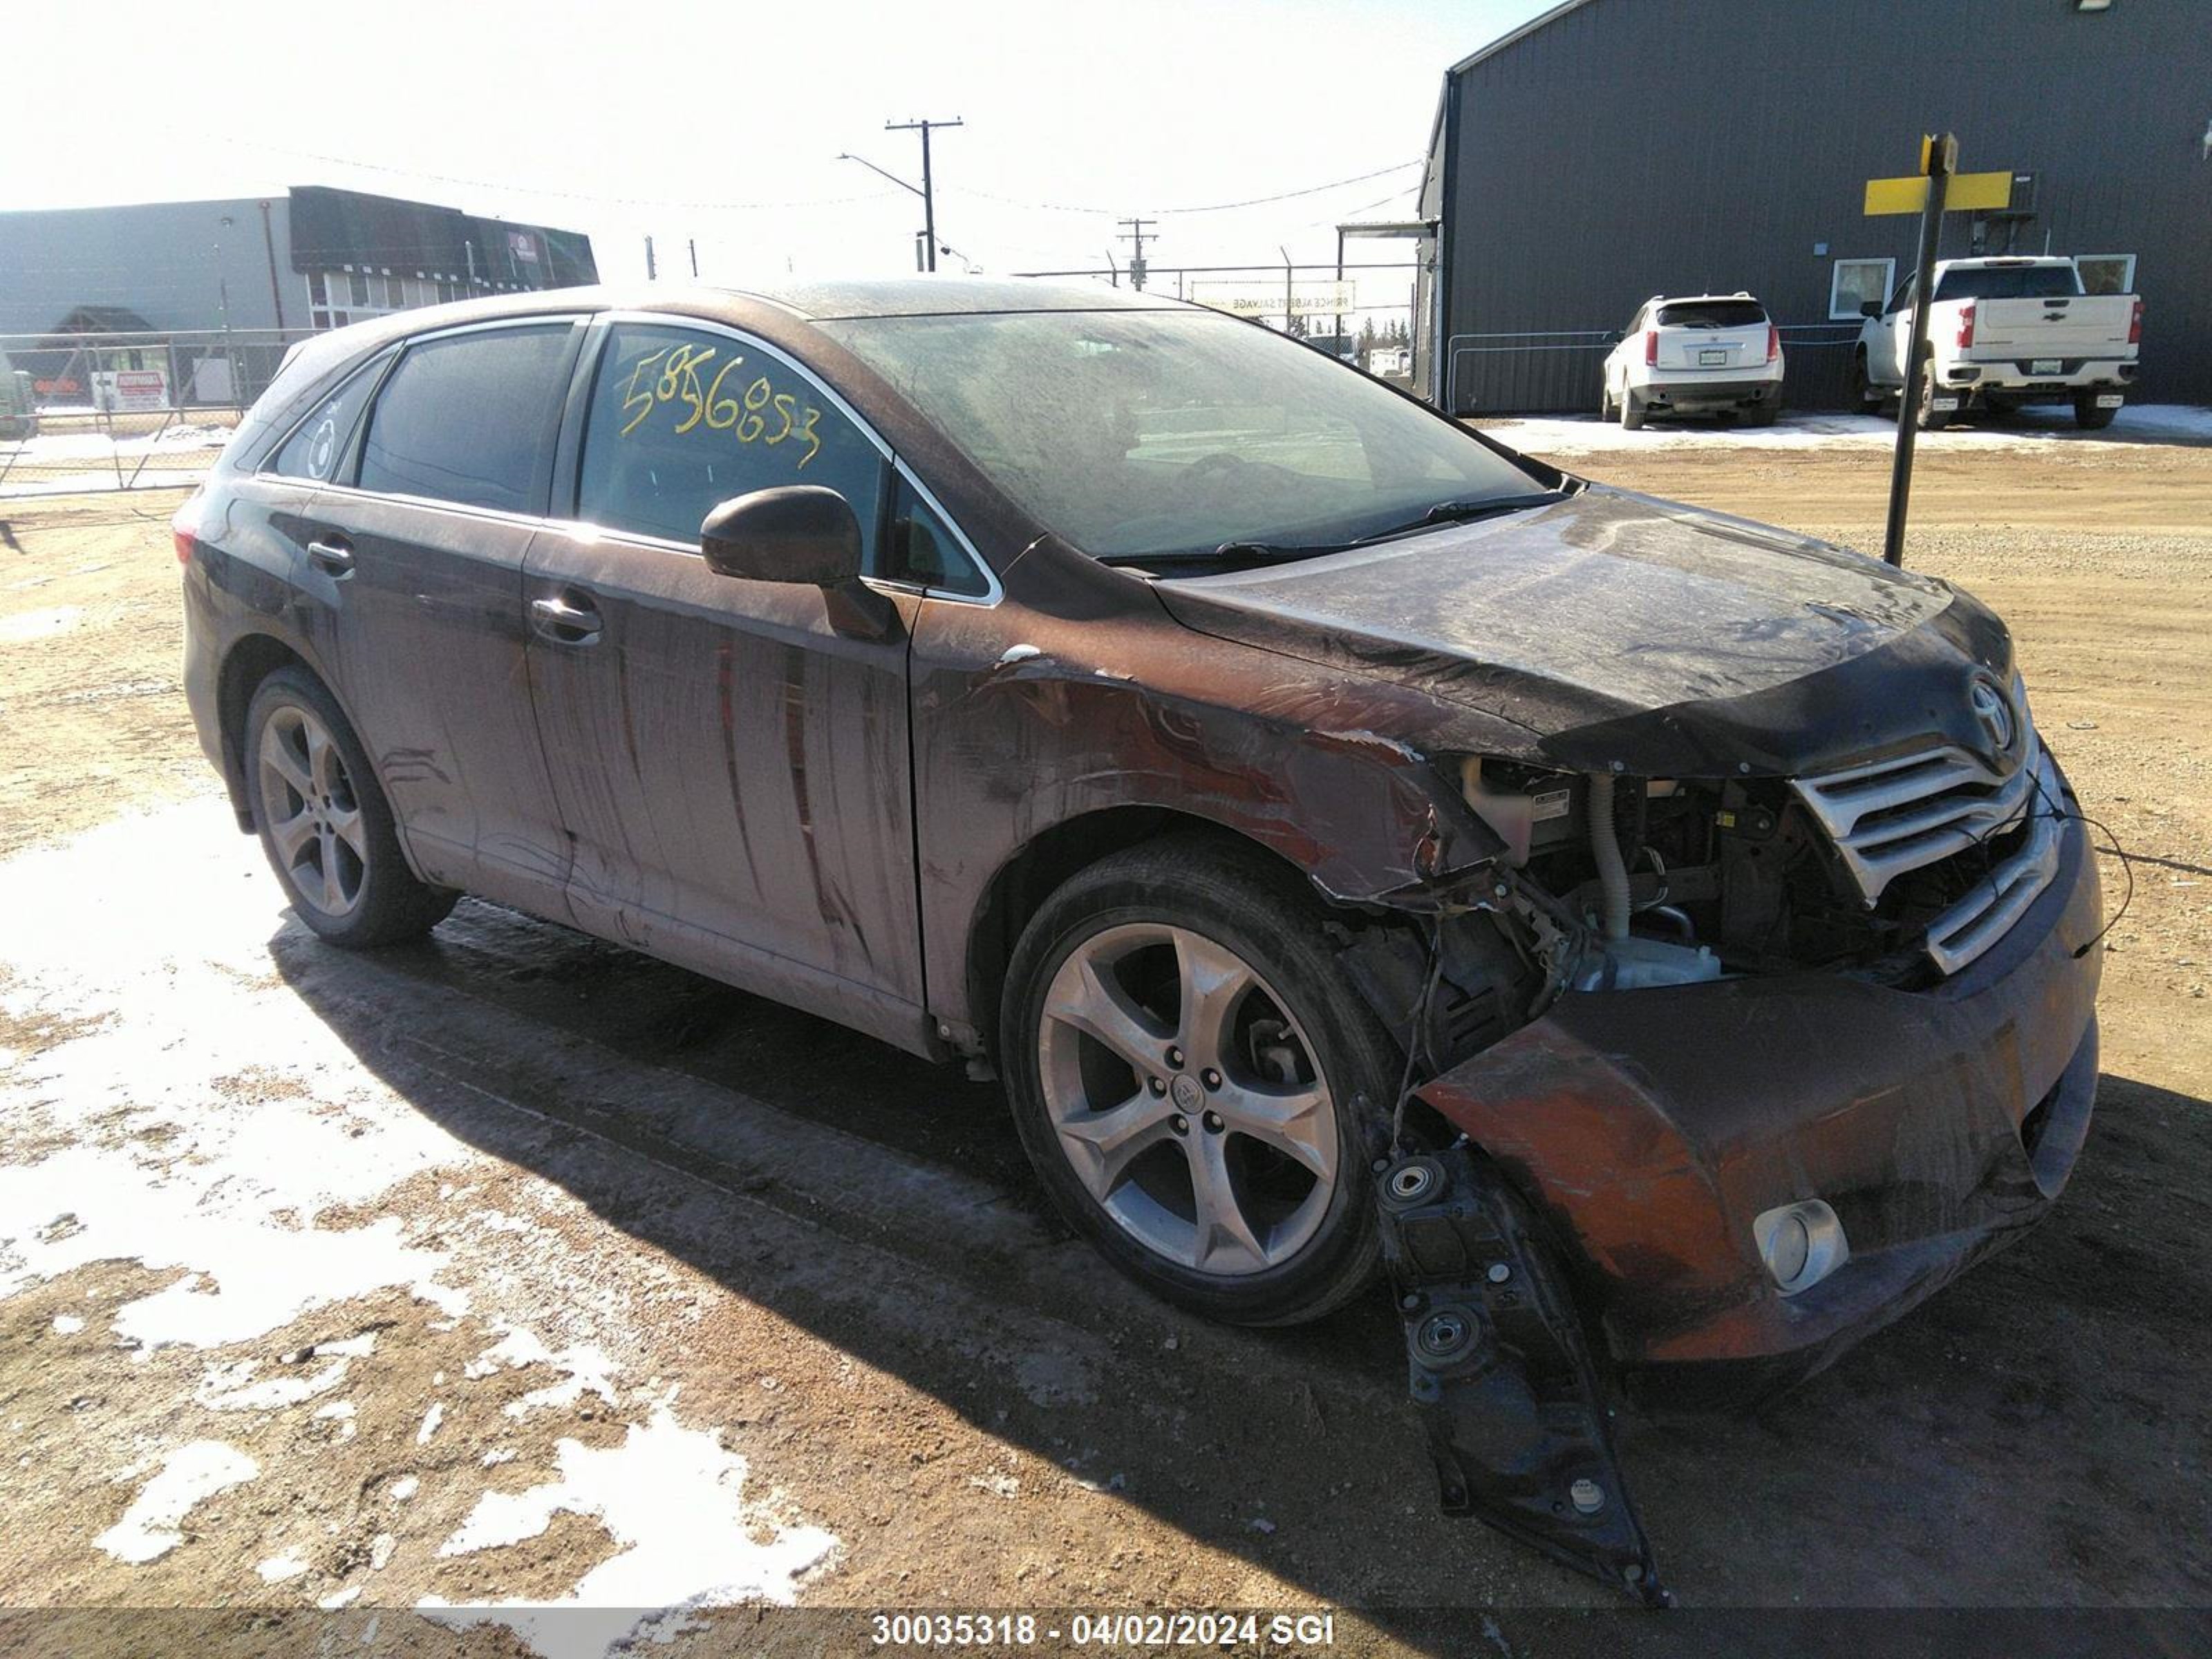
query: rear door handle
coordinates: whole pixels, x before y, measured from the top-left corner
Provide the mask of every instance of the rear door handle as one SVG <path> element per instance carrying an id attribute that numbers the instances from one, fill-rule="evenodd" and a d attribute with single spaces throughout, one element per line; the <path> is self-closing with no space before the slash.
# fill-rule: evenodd
<path id="1" fill-rule="evenodd" d="M 350 545 L 342 536 L 329 536 L 307 541 L 306 550 L 311 562 L 337 578 L 349 575 L 355 568 L 355 559 Z"/>
<path id="2" fill-rule="evenodd" d="M 586 647 L 598 642 L 603 624 L 599 612 L 587 604 L 578 605 L 563 596 L 532 599 L 529 607 L 533 627 L 540 635 L 559 644 Z"/>

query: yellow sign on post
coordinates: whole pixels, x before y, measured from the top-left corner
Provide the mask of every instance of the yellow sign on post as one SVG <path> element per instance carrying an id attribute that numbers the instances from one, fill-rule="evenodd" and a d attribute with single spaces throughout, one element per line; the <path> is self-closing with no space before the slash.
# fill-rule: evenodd
<path id="1" fill-rule="evenodd" d="M 2001 211 L 2008 208 L 2013 174 L 2008 171 L 1952 174 L 1944 206 L 1948 211 Z M 1863 211 L 1867 217 L 1921 213 L 1926 202 L 1929 179 L 1924 174 L 1867 180 Z"/>

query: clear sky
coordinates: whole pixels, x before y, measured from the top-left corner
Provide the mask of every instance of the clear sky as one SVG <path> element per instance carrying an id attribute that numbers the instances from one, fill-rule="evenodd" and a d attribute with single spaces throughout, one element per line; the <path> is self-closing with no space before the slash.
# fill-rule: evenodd
<path id="1" fill-rule="evenodd" d="M 1075 4 L 1042 0 L 909 0 L 906 3 L 609 0 L 592 4 L 407 0 L 332 6 L 250 0 L 15 0 L 7 9 L 10 143 L 0 154 L 0 209 L 254 195 L 301 183 L 349 186 L 586 231 L 609 278 L 642 276 L 644 235 L 657 236 L 662 275 L 688 273 L 687 238 L 708 280 L 911 270 L 921 203 L 838 153 L 850 150 L 910 179 L 920 173 L 916 135 L 883 131 L 886 119 L 961 117 L 967 125 L 935 138 L 940 237 L 987 273 L 1103 264 L 1127 254 L 1115 220 L 1135 213 L 1159 220 L 1153 264 L 1333 258 L 1336 221 L 1407 212 L 1445 66 L 1547 7 L 1553 0 L 1195 0 Z M 1181 212 L 1380 173 L 1316 193 L 1221 212 Z M 1376 243 L 1367 258 L 1404 258 L 1402 247 Z"/>

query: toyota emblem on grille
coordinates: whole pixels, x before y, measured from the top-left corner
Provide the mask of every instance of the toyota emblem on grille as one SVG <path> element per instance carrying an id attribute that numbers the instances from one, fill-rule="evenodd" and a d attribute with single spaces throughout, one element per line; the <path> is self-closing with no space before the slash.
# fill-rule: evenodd
<path id="1" fill-rule="evenodd" d="M 1993 754 L 2000 757 L 2010 752 L 2015 738 L 2017 725 L 2010 700 L 1996 680 L 1989 676 L 1977 676 L 1971 685 L 1970 702 L 1974 715 L 1987 737 Z"/>

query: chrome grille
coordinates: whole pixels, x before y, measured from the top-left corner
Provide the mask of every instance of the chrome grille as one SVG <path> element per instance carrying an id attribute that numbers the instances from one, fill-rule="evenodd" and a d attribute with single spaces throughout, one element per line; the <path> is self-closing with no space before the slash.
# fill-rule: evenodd
<path id="1" fill-rule="evenodd" d="M 2028 833 L 2022 845 L 1928 927 L 1925 945 L 1929 955 L 1946 975 L 1958 971 L 1998 942 L 2051 882 L 2057 872 L 2062 823 L 2058 780 L 2046 757 L 2037 755 L 2033 764 L 2042 793 L 2033 808 Z"/>
<path id="2" fill-rule="evenodd" d="M 1944 974 L 1955 974 L 2002 939 L 2054 879 L 2057 867 L 2064 807 L 2057 775 L 2030 724 L 2023 735 L 2021 763 L 2008 776 L 1967 750 L 1947 744 L 1793 781 L 1800 799 L 1826 829 L 1870 908 L 1897 878 L 1968 852 L 2026 823 L 2027 831 L 2013 851 L 1992 868 L 1976 869 L 1972 888 L 1928 926 L 1923 945 Z"/>
<path id="3" fill-rule="evenodd" d="M 2011 828 L 2033 807 L 2043 762 L 2039 739 L 2031 726 L 2026 735 L 2021 763 L 2008 776 L 1964 749 L 1946 745 L 1794 781 L 1798 796 L 1827 831 L 1869 908 L 1896 878 L 1960 854 Z"/>

